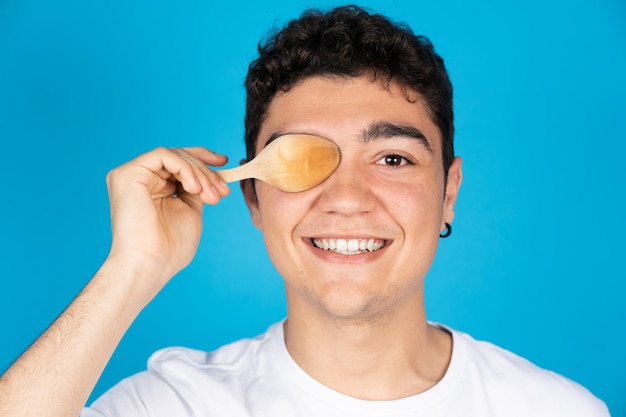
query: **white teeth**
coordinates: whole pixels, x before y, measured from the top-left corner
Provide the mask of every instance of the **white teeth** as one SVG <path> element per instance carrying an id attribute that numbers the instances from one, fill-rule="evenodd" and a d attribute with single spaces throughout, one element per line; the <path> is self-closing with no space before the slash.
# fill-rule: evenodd
<path id="1" fill-rule="evenodd" d="M 318 248 L 335 252 L 347 255 L 352 255 L 362 253 L 366 251 L 372 252 L 381 249 L 385 244 L 383 240 L 369 239 L 339 239 L 331 238 L 329 239 L 313 239 L 313 244 Z"/>

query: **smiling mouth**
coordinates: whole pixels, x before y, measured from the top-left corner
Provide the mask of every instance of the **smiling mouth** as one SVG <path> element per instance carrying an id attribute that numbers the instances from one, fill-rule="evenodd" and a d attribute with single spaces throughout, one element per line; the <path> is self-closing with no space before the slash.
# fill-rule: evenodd
<path id="1" fill-rule="evenodd" d="M 361 239 L 355 238 L 351 239 L 333 238 L 312 238 L 312 242 L 314 246 L 320 249 L 325 250 L 344 255 L 356 255 L 368 252 L 374 252 L 383 248 L 386 244 L 386 240 L 376 239 Z"/>

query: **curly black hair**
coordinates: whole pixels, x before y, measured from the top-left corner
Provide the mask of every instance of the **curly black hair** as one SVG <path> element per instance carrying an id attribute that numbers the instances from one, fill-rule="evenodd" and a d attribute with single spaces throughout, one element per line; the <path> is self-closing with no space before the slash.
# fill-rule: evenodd
<path id="1" fill-rule="evenodd" d="M 443 165 L 445 177 L 454 158 L 453 140 L 454 132 L 452 100 L 452 87 L 442 59 L 434 50 L 432 43 L 426 37 L 415 35 L 408 26 L 392 22 L 383 15 L 370 13 L 361 7 L 351 5 L 336 8 L 326 12 L 314 9 L 307 10 L 297 19 L 291 21 L 281 29 L 270 33 L 258 45 L 259 57 L 250 64 L 245 84 L 247 94 L 245 124 L 245 138 L 248 160 L 254 157 L 257 138 L 271 101 L 278 92 L 285 92 L 306 78 L 318 75 L 329 75 L 351 77 L 370 75 L 385 82 L 388 87 L 393 80 L 405 90 L 405 97 L 410 100 L 411 92 L 418 92 L 425 102 L 433 121 L 440 131 L 442 138 Z"/>

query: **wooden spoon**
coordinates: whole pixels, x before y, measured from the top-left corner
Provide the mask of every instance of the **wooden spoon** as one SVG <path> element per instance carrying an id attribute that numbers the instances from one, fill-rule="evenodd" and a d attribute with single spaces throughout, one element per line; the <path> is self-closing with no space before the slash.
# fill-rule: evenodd
<path id="1" fill-rule="evenodd" d="M 235 168 L 216 171 L 227 183 L 248 178 L 255 178 L 263 181 L 283 191 L 290 192 L 298 192 L 307 190 L 316 186 L 328 178 L 336 169 L 341 159 L 339 149 L 335 143 L 325 138 L 308 134 L 285 134 L 272 141 L 250 162 Z"/>

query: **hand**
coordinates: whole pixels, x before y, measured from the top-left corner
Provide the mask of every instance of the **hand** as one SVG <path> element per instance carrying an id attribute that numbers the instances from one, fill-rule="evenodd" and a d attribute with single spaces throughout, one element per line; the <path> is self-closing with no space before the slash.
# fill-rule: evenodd
<path id="1" fill-rule="evenodd" d="M 228 159 L 203 148 L 171 149 L 160 148 L 143 155 L 111 171 L 107 177 L 110 198 L 113 232 L 113 241 L 109 257 L 83 290 L 58 318 L 0 378 L 0 415 L 7 416 L 37 415 L 41 416 L 78 415 L 106 364 L 124 333 L 141 310 L 173 275 L 189 263 L 196 251 L 202 227 L 202 209 L 204 204 L 215 204 L 229 193 L 229 188 L 216 173 L 208 169 L 205 165 L 222 166 Z"/>
<path id="2" fill-rule="evenodd" d="M 150 277 L 146 283 L 152 295 L 156 294 L 169 279 L 191 261 L 197 249 L 202 229 L 202 209 L 204 204 L 216 204 L 231 191 L 224 181 L 214 172 L 208 169 L 206 165 L 221 166 L 227 162 L 227 158 L 200 147 L 176 149 L 157 148 L 111 171 L 107 177 L 110 201 L 113 237 L 110 255 L 108 259 L 123 263 L 125 268 L 139 268 L 142 277 Z"/>

